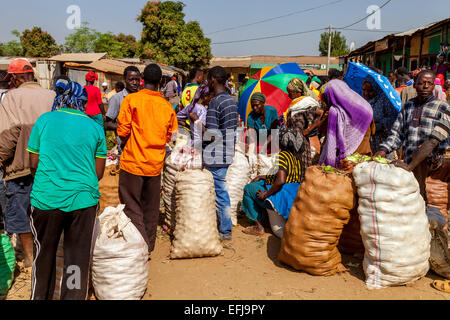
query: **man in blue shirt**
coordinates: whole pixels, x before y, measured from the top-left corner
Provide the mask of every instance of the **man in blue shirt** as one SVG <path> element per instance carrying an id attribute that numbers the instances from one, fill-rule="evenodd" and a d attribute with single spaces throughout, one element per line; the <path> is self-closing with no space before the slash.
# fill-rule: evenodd
<path id="1" fill-rule="evenodd" d="M 209 104 L 206 121 L 206 129 L 204 141 L 213 142 L 204 147 L 203 160 L 206 169 L 213 174 L 216 193 L 217 212 L 219 225 L 219 232 L 221 240 L 231 240 L 232 233 L 231 208 L 230 200 L 226 183 L 226 175 L 228 168 L 233 163 L 235 142 L 235 135 L 238 124 L 238 119 L 237 106 L 235 101 L 227 92 L 225 86 L 227 78 L 227 73 L 223 67 L 217 66 L 208 71 L 208 83 L 210 91 L 214 93 L 214 97 Z"/>

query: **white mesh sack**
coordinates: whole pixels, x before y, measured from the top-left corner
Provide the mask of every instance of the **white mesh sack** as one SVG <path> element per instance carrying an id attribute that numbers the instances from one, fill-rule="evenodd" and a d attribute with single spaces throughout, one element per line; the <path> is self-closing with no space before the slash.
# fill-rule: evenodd
<path id="1" fill-rule="evenodd" d="M 148 247 L 142 235 L 125 214 L 123 210 L 126 205 L 120 205 L 116 208 L 112 207 L 107 207 L 99 217 L 99 231 L 93 254 L 92 269 L 92 279 L 96 297 L 101 300 L 140 300 L 144 294 L 147 287 L 148 279 Z"/>
<path id="2" fill-rule="evenodd" d="M 383 164 L 375 162 L 363 162 L 354 167 L 353 174 L 359 197 L 359 204 L 358 209 L 361 227 L 361 234 L 365 249 L 363 266 L 366 277 L 366 284 L 369 289 L 376 289 L 384 287 L 407 284 L 413 282 L 426 275 L 429 269 L 430 245 L 431 236 L 425 209 L 425 203 L 419 191 L 419 185 L 413 174 L 393 165 Z"/>
<path id="3" fill-rule="evenodd" d="M 231 205 L 231 218 L 233 225 L 237 225 L 237 215 L 240 210 L 241 204 L 243 198 L 244 188 L 250 181 L 250 166 L 246 156 L 241 151 L 236 151 L 235 156 L 233 162 L 228 169 L 226 177 L 226 181 Z"/>
<path id="4" fill-rule="evenodd" d="M 175 178 L 179 168 L 172 164 L 170 157 L 168 157 L 165 162 L 163 174 L 163 180 L 162 184 L 163 194 L 164 210 L 165 214 L 164 218 L 164 222 L 169 228 L 169 229 L 173 230 L 175 226 L 175 211 L 176 207 L 175 194 Z"/>
<path id="5" fill-rule="evenodd" d="M 176 174 L 180 171 L 186 169 L 199 169 L 202 165 L 202 160 L 201 153 L 194 151 L 195 149 L 184 146 L 182 147 L 175 147 L 165 161 L 162 184 L 163 190 L 163 199 L 165 211 L 165 215 L 164 222 L 172 232 L 175 228 L 176 221 L 175 214 L 176 216 L 175 184 Z"/>
<path id="6" fill-rule="evenodd" d="M 212 174 L 207 170 L 197 170 L 188 170 L 177 173 L 176 180 L 176 223 L 171 251 L 171 258 L 191 258 L 198 257 L 215 256 L 220 254 L 222 250 L 217 227 L 216 204 L 216 197 L 213 178 Z"/>

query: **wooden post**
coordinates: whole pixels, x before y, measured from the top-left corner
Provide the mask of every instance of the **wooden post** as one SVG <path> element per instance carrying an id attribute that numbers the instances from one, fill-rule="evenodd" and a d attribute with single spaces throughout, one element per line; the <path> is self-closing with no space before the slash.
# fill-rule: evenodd
<path id="1" fill-rule="evenodd" d="M 405 67 L 406 65 L 406 36 L 404 36 L 403 43 L 402 63 L 402 67 Z"/>
<path id="2" fill-rule="evenodd" d="M 421 66 L 422 60 L 423 40 L 424 42 L 424 31 L 422 31 L 421 36 L 420 45 L 419 56 L 417 68 L 420 68 Z"/>
<path id="3" fill-rule="evenodd" d="M 332 25 L 330 25 L 329 28 L 329 37 L 328 50 L 327 67 L 327 75 L 328 75 L 330 64 L 331 48 L 332 32 Z"/>

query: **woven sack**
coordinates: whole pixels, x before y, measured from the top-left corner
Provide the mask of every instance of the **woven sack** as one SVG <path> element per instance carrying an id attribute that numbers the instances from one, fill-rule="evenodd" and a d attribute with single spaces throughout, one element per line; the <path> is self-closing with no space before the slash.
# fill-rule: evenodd
<path id="1" fill-rule="evenodd" d="M 320 166 L 312 166 L 306 169 L 305 179 L 300 187 L 285 228 L 283 235 L 280 252 L 278 256 L 279 261 L 291 266 L 295 269 L 305 271 L 313 275 L 329 276 L 347 270 L 341 263 L 341 256 L 337 248 L 338 242 L 344 226 L 350 219 L 350 211 L 355 205 L 355 194 L 351 179 L 347 176 L 335 173 L 325 172 Z"/>

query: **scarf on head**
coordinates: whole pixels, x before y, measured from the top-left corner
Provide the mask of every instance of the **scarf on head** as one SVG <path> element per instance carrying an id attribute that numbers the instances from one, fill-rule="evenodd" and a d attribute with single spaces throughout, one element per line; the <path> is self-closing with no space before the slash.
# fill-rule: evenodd
<path id="1" fill-rule="evenodd" d="M 308 96 L 318 101 L 318 97 L 313 91 L 309 89 L 305 82 L 300 79 L 296 78 L 293 78 L 288 84 L 287 88 L 292 91 L 300 93 L 303 96 Z"/>
<path id="2" fill-rule="evenodd" d="M 329 82 L 324 92 L 325 99 L 330 108 L 328 118 L 328 126 L 326 140 L 321 153 L 320 163 L 336 167 L 342 159 L 354 153 L 361 143 L 368 129 L 373 117 L 373 112 L 369 103 L 353 90 L 343 81 L 336 79 Z"/>
<path id="3" fill-rule="evenodd" d="M 88 96 L 85 88 L 83 88 L 79 83 L 73 82 L 69 79 L 59 79 L 55 85 L 55 90 L 57 95 L 53 103 L 52 112 L 61 108 L 70 108 L 78 110 L 84 112 L 83 102 L 87 102 Z"/>

